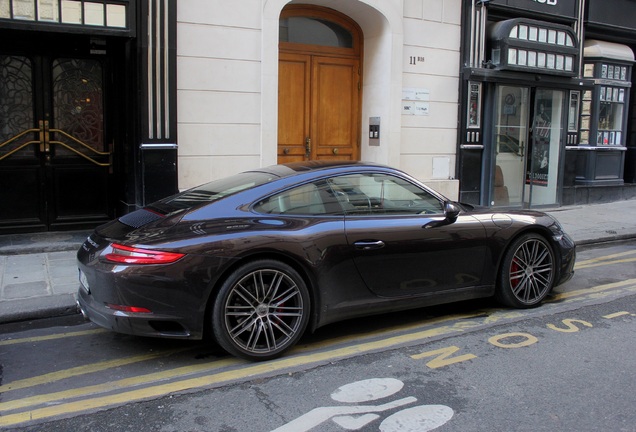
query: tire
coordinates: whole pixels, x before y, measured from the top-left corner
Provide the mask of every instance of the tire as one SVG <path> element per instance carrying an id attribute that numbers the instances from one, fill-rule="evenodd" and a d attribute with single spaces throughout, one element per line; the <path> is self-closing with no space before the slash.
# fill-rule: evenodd
<path id="1" fill-rule="evenodd" d="M 255 361 L 269 360 L 277 357 L 294 346 L 303 334 L 309 320 L 310 302 L 307 287 L 301 276 L 292 268 L 286 264 L 275 260 L 260 260 L 246 264 L 235 271 L 224 281 L 214 302 L 212 317 L 213 333 L 219 345 L 229 353 L 242 358 Z"/>
<path id="2" fill-rule="evenodd" d="M 554 252 L 551 246 L 545 238 L 536 234 L 525 234 L 514 241 L 508 249 L 502 261 L 496 293 L 496 299 L 507 306 L 518 308 L 529 308 L 538 306 L 553 288 L 555 281 L 556 262 Z"/>

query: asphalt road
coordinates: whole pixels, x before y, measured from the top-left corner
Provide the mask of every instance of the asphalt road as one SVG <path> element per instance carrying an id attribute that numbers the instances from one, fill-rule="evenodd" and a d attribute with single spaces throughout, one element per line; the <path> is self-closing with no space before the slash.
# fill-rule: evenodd
<path id="1" fill-rule="evenodd" d="M 88 323 L 67 322 L 27 323 L 0 329 L 0 362 L 3 366 L 0 405 L 0 427 L 18 431 L 295 431 L 487 431 L 636 431 L 634 357 L 636 310 L 636 244 L 631 243 L 579 252 L 576 276 L 539 308 L 522 311 L 503 309 L 489 301 L 465 303 L 352 321 L 330 326 L 305 339 L 291 354 L 273 362 L 253 363 L 233 359 L 209 344 L 136 338 L 103 331 Z"/>

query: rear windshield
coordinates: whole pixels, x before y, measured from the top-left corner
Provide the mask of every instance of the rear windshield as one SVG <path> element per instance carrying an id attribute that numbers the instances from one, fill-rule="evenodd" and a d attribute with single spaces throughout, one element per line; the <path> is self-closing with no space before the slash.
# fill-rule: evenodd
<path id="1" fill-rule="evenodd" d="M 246 172 L 210 182 L 156 202 L 151 205 L 151 207 L 165 214 L 172 213 L 179 210 L 188 209 L 198 206 L 208 204 L 233 194 L 270 182 L 278 177 L 270 173 L 260 172 Z"/>

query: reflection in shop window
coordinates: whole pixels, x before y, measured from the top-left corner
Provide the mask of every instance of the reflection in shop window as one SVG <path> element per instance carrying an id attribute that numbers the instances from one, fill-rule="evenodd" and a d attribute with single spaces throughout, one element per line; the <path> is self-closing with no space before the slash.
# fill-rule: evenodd
<path id="1" fill-rule="evenodd" d="M 579 104 L 580 92 L 571 91 L 570 94 L 570 99 L 568 115 L 568 132 L 576 132 L 578 128 L 579 108 Z"/>
<path id="2" fill-rule="evenodd" d="M 622 137 L 621 133 L 623 120 L 624 106 L 625 90 L 620 88 L 601 86 L 600 91 L 599 120 L 597 138 L 597 145 L 620 145 Z"/>
<path id="3" fill-rule="evenodd" d="M 477 83 L 469 82 L 469 98 L 467 118 L 467 128 L 479 128 L 481 123 L 480 119 L 481 105 L 481 84 Z"/>

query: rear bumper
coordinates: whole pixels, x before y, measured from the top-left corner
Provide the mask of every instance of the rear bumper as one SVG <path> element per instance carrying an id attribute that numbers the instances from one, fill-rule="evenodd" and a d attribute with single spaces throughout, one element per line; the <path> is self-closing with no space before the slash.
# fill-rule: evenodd
<path id="1" fill-rule="evenodd" d="M 85 289 L 80 287 L 77 297 L 78 307 L 85 318 L 102 327 L 116 332 L 139 336 L 184 339 L 202 339 L 202 331 L 193 331 L 186 320 L 174 316 L 149 313 L 136 313 L 124 312 L 112 309 L 94 299 Z"/>

